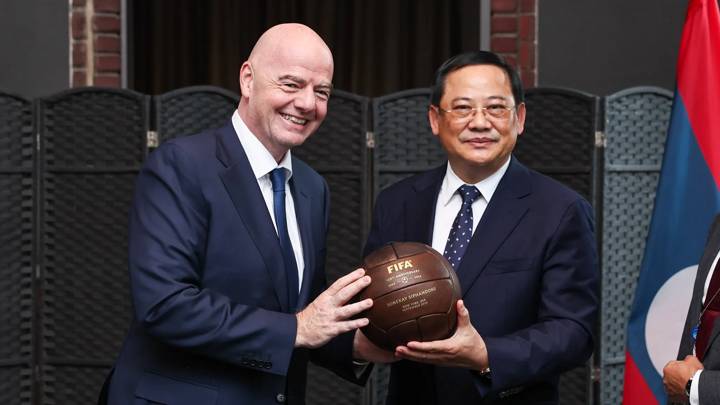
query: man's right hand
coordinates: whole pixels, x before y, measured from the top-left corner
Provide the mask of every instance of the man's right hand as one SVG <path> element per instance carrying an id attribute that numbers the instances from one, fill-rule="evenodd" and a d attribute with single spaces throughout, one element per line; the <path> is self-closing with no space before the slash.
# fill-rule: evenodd
<path id="1" fill-rule="evenodd" d="M 371 298 L 351 304 L 346 303 L 370 283 L 370 277 L 365 275 L 364 269 L 358 269 L 340 278 L 321 294 L 303 310 L 297 314 L 297 331 L 295 347 L 316 348 L 323 345 L 333 338 L 341 334 L 366 326 L 369 322 L 367 318 L 350 319 L 357 314 L 370 308 L 373 304 Z"/>

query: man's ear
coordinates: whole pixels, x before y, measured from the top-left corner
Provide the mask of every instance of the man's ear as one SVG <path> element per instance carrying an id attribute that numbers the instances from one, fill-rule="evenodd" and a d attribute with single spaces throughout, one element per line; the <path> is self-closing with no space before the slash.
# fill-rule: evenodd
<path id="1" fill-rule="evenodd" d="M 431 105 L 428 110 L 428 118 L 432 132 L 436 137 L 439 133 L 439 113 L 438 108 L 434 107 L 436 106 Z"/>
<path id="2" fill-rule="evenodd" d="M 245 61 L 242 65 L 239 72 L 239 85 L 241 93 L 244 97 L 250 97 L 252 90 L 252 85 L 254 78 L 254 73 L 251 66 L 249 61 Z"/>
<path id="3" fill-rule="evenodd" d="M 524 127 L 526 115 L 526 107 L 524 103 L 521 103 L 521 104 L 517 106 L 517 134 L 520 135 L 524 131 Z"/>

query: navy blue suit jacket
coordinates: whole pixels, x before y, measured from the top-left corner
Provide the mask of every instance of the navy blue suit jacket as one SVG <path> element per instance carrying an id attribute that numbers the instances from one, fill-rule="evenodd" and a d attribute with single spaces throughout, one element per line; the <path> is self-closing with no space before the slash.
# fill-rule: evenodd
<path id="1" fill-rule="evenodd" d="M 309 357 L 353 381 L 351 352 L 352 334 L 342 335 L 320 350 L 293 350 L 296 331 L 295 308 L 288 307 L 284 266 L 278 237 L 245 152 L 232 126 L 229 122 L 224 128 L 169 141 L 152 153 L 138 177 L 129 230 L 129 259 L 131 287 L 135 316 L 111 377 L 108 402 L 119 405 L 151 403 L 204 405 L 271 404 L 284 397 L 291 404 L 304 403 L 306 365 Z M 305 266 L 298 310 L 306 305 L 325 288 L 324 266 L 329 207 L 328 187 L 322 177 L 301 161 L 293 159 L 293 175 L 290 181 L 303 247 Z"/>
<path id="2" fill-rule="evenodd" d="M 501 180 L 474 233 L 464 257 L 457 271 L 465 304 L 469 310 L 472 323 L 486 342 L 491 370 L 489 380 L 467 369 L 435 367 L 407 361 L 398 362 L 392 366 L 388 404 L 462 404 L 491 403 L 552 404 L 558 401 L 558 378 L 560 373 L 587 360 L 593 349 L 593 332 L 597 309 L 598 266 L 591 207 L 585 200 L 565 186 L 524 166 L 513 157 L 509 167 Z M 377 198 L 372 228 L 365 249 L 367 253 L 390 241 L 413 241 L 431 244 L 436 201 L 446 170 L 444 166 L 403 180 L 384 190 Z"/>

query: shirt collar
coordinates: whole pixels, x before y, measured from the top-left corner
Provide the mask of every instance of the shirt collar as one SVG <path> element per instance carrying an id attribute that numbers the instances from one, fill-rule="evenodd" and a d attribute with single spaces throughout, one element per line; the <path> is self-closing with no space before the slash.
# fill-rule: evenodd
<path id="1" fill-rule="evenodd" d="M 281 167 L 286 169 L 287 174 L 286 179 L 289 179 L 292 175 L 292 169 L 291 150 L 287 152 L 281 161 L 277 163 L 270 153 L 254 134 L 252 133 L 243 121 L 236 109 L 232 117 L 232 123 L 236 133 L 244 149 L 256 179 L 260 179 L 276 168 Z"/>
<path id="2" fill-rule="evenodd" d="M 459 187 L 466 183 L 457 176 L 448 162 L 445 176 L 442 183 L 438 199 L 445 207 L 449 203 Z M 495 172 L 486 178 L 477 183 L 473 184 L 481 193 L 486 202 L 489 203 L 499 183 L 509 166 L 511 158 L 507 158 L 509 159 Z"/>

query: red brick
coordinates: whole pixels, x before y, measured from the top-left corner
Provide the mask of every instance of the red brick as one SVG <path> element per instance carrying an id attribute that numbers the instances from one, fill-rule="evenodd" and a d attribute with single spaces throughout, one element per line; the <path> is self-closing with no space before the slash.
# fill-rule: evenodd
<path id="1" fill-rule="evenodd" d="M 83 40 L 82 42 L 77 42 L 72 45 L 72 67 L 85 67 L 86 63 L 86 55 L 87 57 L 86 48 L 86 44 Z"/>
<path id="2" fill-rule="evenodd" d="M 96 75 L 94 79 L 94 85 L 97 86 L 106 87 L 119 88 L 121 85 L 120 75 Z"/>
<path id="3" fill-rule="evenodd" d="M 86 80 L 86 72 L 84 71 L 77 70 L 73 71 L 73 78 L 72 87 L 78 87 L 85 86 L 87 85 Z"/>
<path id="4" fill-rule="evenodd" d="M 517 17 L 499 16 L 492 16 L 491 31 L 493 33 L 512 33 L 517 32 Z"/>
<path id="5" fill-rule="evenodd" d="M 503 59 L 511 66 L 516 69 L 517 69 L 517 60 L 515 56 L 510 56 L 510 55 L 508 56 L 504 56 Z"/>
<path id="6" fill-rule="evenodd" d="M 498 53 L 513 53 L 517 51 L 517 37 L 492 37 L 491 40 L 491 50 Z"/>
<path id="7" fill-rule="evenodd" d="M 72 35 L 73 39 L 82 39 L 86 37 L 85 28 L 86 27 L 85 22 L 85 12 L 73 12 L 71 15 Z"/>
<path id="8" fill-rule="evenodd" d="M 119 13 L 121 8 L 120 0 L 94 0 L 94 8 L 96 12 L 112 12 Z"/>
<path id="9" fill-rule="evenodd" d="M 520 11 L 524 13 L 534 13 L 535 11 L 535 0 L 521 0 L 520 7 Z"/>
<path id="10" fill-rule="evenodd" d="M 119 55 L 115 54 L 108 54 L 104 55 L 97 55 L 95 58 L 95 67 L 98 72 L 119 72 L 121 67 L 121 60 Z"/>
<path id="11" fill-rule="evenodd" d="M 120 33 L 120 18 L 115 16 L 98 15 L 93 17 L 93 27 L 95 32 L 110 33 Z"/>
<path id="12" fill-rule="evenodd" d="M 520 42 L 519 61 L 520 65 L 524 68 L 534 69 L 535 65 L 535 44 L 532 42 L 522 41 Z"/>
<path id="13" fill-rule="evenodd" d="M 535 87 L 536 85 L 535 78 L 535 74 L 534 70 L 523 70 L 521 73 L 521 77 L 524 87 L 527 88 Z"/>
<path id="14" fill-rule="evenodd" d="M 118 36 L 102 35 L 97 35 L 94 42 L 95 52 L 119 52 L 121 47 L 120 39 Z"/>
<path id="15" fill-rule="evenodd" d="M 531 40 L 531 41 L 535 39 L 535 17 L 531 15 L 521 16 L 520 19 L 519 35 L 520 39 L 527 40 Z"/>
<path id="16" fill-rule="evenodd" d="M 508 12 L 515 11 L 517 7 L 517 0 L 492 0 L 492 12 Z"/>

